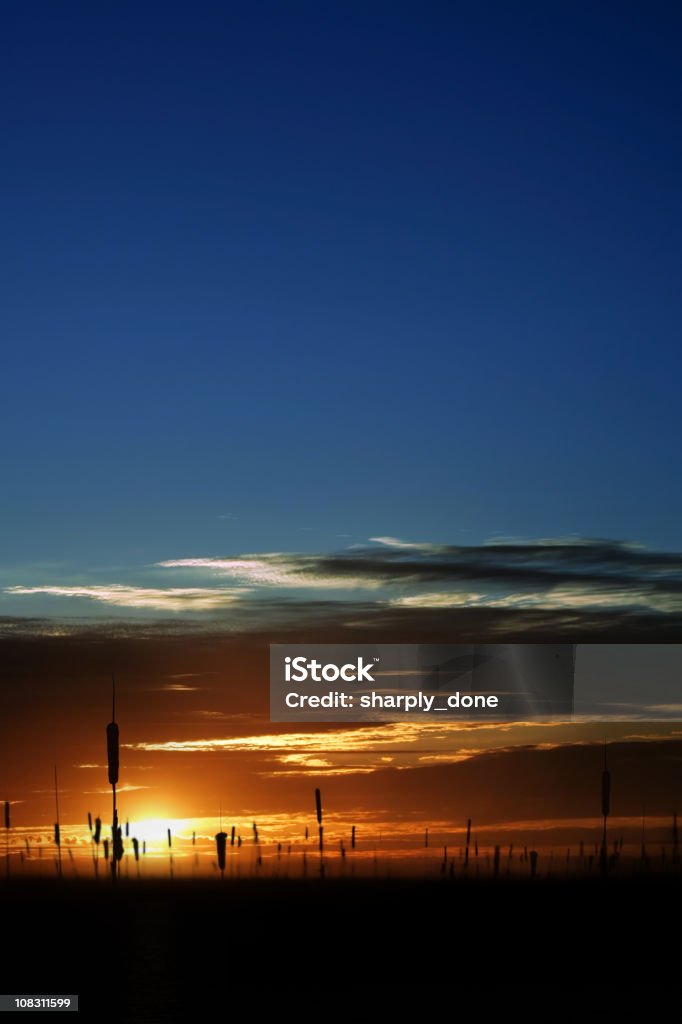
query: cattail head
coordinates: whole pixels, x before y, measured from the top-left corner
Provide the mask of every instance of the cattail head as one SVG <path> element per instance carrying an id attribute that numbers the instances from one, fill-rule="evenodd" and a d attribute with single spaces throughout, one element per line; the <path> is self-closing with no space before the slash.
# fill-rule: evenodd
<path id="1" fill-rule="evenodd" d="M 242 839 L 240 835 L 237 838 L 237 844 L 238 848 L 240 848 L 242 844 Z"/>
<path id="2" fill-rule="evenodd" d="M 91 812 L 88 812 L 88 827 L 91 834 L 93 831 L 93 822 Z"/>
<path id="3" fill-rule="evenodd" d="M 226 858 L 227 832 L 221 831 L 215 835 L 218 864 L 221 871 L 225 871 Z"/>
<path id="4" fill-rule="evenodd" d="M 252 823 L 253 839 L 254 843 L 257 844 L 259 839 L 259 837 L 257 825 L 255 821 Z"/>
<path id="5" fill-rule="evenodd" d="M 308 841 L 309 837 L 309 829 L 307 825 L 306 824 L 305 831 L 305 840 Z"/>
<path id="6" fill-rule="evenodd" d="M 125 828 L 125 833 L 126 837 L 129 837 L 129 821 L 130 820 L 126 819 Z"/>
<path id="7" fill-rule="evenodd" d="M 59 847 L 61 839 L 60 834 L 60 827 L 57 821 L 54 826 L 54 841 L 56 846 Z"/>
<path id="8" fill-rule="evenodd" d="M 135 861 L 138 862 L 139 860 L 139 843 L 137 838 L 133 837 L 132 841 Z"/>
<path id="9" fill-rule="evenodd" d="M 102 823 L 100 818 L 96 816 L 93 835 L 94 843 L 99 844 L 100 840 Z"/>
<path id="10" fill-rule="evenodd" d="M 196 834 L 194 830 L 192 833 L 192 844 L 193 846 L 196 845 Z"/>
<path id="11" fill-rule="evenodd" d="M 167 830 L 167 837 L 168 847 L 171 848 L 172 844 L 172 842 L 171 831 L 169 827 Z"/>
<path id="12" fill-rule="evenodd" d="M 4 808 L 4 812 L 5 827 L 8 831 L 10 827 L 10 805 L 9 801 L 5 801 Z"/>
<path id="13" fill-rule="evenodd" d="M 321 793 L 319 788 L 316 788 L 315 791 L 316 813 L 318 825 L 322 826 L 322 812 Z"/>
<path id="14" fill-rule="evenodd" d="M 114 830 L 113 837 L 113 851 L 115 860 L 119 861 L 123 858 L 124 848 L 122 836 L 122 831 L 120 827 L 118 827 Z"/>
<path id="15" fill-rule="evenodd" d="M 142 848 L 143 855 L 146 855 L 146 841 L 143 840 L 143 850 Z"/>
<path id="16" fill-rule="evenodd" d="M 109 854 L 109 842 L 107 838 L 103 838 L 103 847 L 104 857 L 108 862 Z"/>
<path id="17" fill-rule="evenodd" d="M 232 826 L 231 831 L 231 837 L 230 844 L 233 848 L 235 844 L 236 830 L 235 826 Z"/>
<path id="18" fill-rule="evenodd" d="M 353 825 L 351 831 L 351 848 L 355 850 L 356 844 L 356 827 L 357 826 Z"/>
<path id="19" fill-rule="evenodd" d="M 471 835 L 471 826 L 472 822 L 470 818 L 467 820 L 466 843 L 467 847 L 470 843 Z"/>

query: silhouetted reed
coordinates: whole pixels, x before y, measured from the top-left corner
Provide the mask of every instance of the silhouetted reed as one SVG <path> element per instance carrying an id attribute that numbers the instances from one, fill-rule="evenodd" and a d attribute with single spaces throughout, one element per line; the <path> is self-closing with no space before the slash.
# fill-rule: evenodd
<path id="1" fill-rule="evenodd" d="M 57 768 L 55 764 L 54 769 L 55 803 L 56 811 L 56 821 L 54 827 L 54 840 L 57 850 L 57 869 L 60 879 L 62 875 L 61 839 L 60 825 L 59 802 Z"/>
<path id="2" fill-rule="evenodd" d="M 118 868 L 118 860 L 115 854 L 116 848 L 118 825 L 118 818 L 116 800 L 116 788 L 119 778 L 119 730 L 116 720 L 116 713 L 115 702 L 116 698 L 114 678 L 112 676 L 112 721 L 106 727 L 108 772 L 108 780 L 112 788 L 112 841 L 114 845 L 113 854 L 111 858 L 111 868 L 112 880 L 116 880 Z"/>
<path id="3" fill-rule="evenodd" d="M 315 793 L 316 815 L 318 825 L 319 845 L 320 869 L 320 875 L 323 876 L 324 872 L 323 849 L 324 844 L 323 827 L 321 792 L 319 788 L 315 788 Z"/>
<path id="4" fill-rule="evenodd" d="M 221 875 L 221 880 L 224 880 L 224 874 L 226 863 L 226 857 L 227 833 L 221 830 L 215 835 L 217 858 L 218 865 Z"/>

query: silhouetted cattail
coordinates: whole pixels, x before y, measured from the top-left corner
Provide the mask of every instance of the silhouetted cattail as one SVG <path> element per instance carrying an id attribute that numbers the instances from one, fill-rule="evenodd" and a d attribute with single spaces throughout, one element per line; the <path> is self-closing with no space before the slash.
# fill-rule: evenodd
<path id="1" fill-rule="evenodd" d="M 96 844 L 99 844 L 101 835 L 101 831 L 102 823 L 100 818 L 96 816 L 93 835 L 93 839 Z"/>
<path id="2" fill-rule="evenodd" d="M 424 847 L 428 849 L 429 843 L 429 832 L 428 828 L 429 827 L 425 828 L 424 841 Z"/>
<path id="3" fill-rule="evenodd" d="M 54 837 L 57 850 L 57 859 L 58 871 L 60 878 L 62 873 L 61 860 L 60 823 L 59 802 L 59 794 L 58 785 L 57 768 L 55 764 L 54 769 L 55 803 L 56 813 L 56 820 L 54 832 Z"/>
<path id="4" fill-rule="evenodd" d="M 196 834 L 194 830 L 192 833 L 192 845 L 195 846 L 196 844 Z"/>
<path id="5" fill-rule="evenodd" d="M 226 864 L 226 855 L 227 833 L 221 830 L 215 835 L 218 864 L 222 876 L 224 877 L 224 873 Z"/>
<path id="6" fill-rule="evenodd" d="M 172 846 L 172 842 L 171 831 L 169 827 L 167 830 L 167 839 L 169 850 Z"/>
<path id="7" fill-rule="evenodd" d="M 236 828 L 237 827 L 233 826 L 231 828 L 231 835 L 230 844 L 233 848 L 235 844 Z"/>
<path id="8" fill-rule="evenodd" d="M 88 825 L 89 831 L 92 835 L 93 829 L 93 822 L 91 812 L 88 812 Z"/>
<path id="9" fill-rule="evenodd" d="M 254 844 L 258 844 L 259 838 L 258 829 L 255 820 L 252 824 L 253 840 Z"/>
<path id="10" fill-rule="evenodd" d="M 146 855 L 146 840 L 143 840 L 143 848 L 142 853 L 143 851 L 143 856 Z"/>
<path id="11" fill-rule="evenodd" d="M 129 821 L 126 817 L 125 830 L 125 836 L 129 838 Z"/>
<path id="12" fill-rule="evenodd" d="M 124 850 L 122 831 L 120 827 L 118 827 L 114 830 L 113 837 L 113 849 L 114 859 L 116 862 L 120 862 L 123 856 Z"/>
<path id="13" fill-rule="evenodd" d="M 471 826 L 472 822 L 470 818 L 467 820 L 466 843 L 467 848 L 470 844 L 471 834 Z"/>
<path id="14" fill-rule="evenodd" d="M 5 801 L 4 810 L 4 815 L 5 827 L 8 831 L 10 828 L 10 805 L 9 801 Z"/>
<path id="15" fill-rule="evenodd" d="M 105 861 L 108 861 L 109 857 L 109 842 L 107 838 L 103 838 L 103 849 Z"/>
<path id="16" fill-rule="evenodd" d="M 309 837 L 309 829 L 307 825 L 306 824 L 305 831 L 305 840 L 308 841 Z"/>
<path id="17" fill-rule="evenodd" d="M 354 850 L 356 847 L 356 827 L 357 826 L 353 825 L 351 831 L 351 848 Z"/>
<path id="18" fill-rule="evenodd" d="M 315 794 L 316 814 L 318 825 L 318 839 L 320 858 L 322 858 L 324 840 L 323 836 L 322 811 L 321 793 L 319 788 L 315 788 Z M 322 870 L 322 863 L 321 865 L 321 872 Z"/>

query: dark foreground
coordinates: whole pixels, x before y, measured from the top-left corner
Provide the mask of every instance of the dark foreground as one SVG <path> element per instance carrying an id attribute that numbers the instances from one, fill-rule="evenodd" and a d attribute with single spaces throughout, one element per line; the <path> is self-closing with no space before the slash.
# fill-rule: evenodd
<path id="1" fill-rule="evenodd" d="M 552 997 L 563 1005 L 579 992 L 599 988 L 612 1007 L 642 992 L 651 1011 L 668 1004 L 680 973 L 680 877 L 642 879 L 471 883 L 356 880 L 292 882 L 265 881 L 110 884 L 16 882 L 0 886 L 3 939 L 0 992 L 22 994 L 79 994 L 82 1020 L 115 1016 L 116 1021 L 194 1020 L 203 1008 L 214 1019 L 229 1019 L 243 1001 L 242 1016 L 258 1021 L 265 1013 L 303 1018 L 336 1008 L 346 1019 L 363 1018 L 373 1004 L 386 1013 L 417 1003 L 425 1010 L 462 1006 L 474 1000 L 483 1012 L 491 1000 L 518 1006 L 517 995 L 522 989 L 526 1020 L 545 1019 Z"/>

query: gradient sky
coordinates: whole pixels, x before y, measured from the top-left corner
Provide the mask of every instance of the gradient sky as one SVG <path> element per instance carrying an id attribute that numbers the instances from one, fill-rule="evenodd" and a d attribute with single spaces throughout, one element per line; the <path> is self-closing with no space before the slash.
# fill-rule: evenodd
<path id="1" fill-rule="evenodd" d="M 281 626 L 287 638 L 416 642 L 565 640 L 571 642 L 677 642 L 682 618 L 682 476 L 679 471 L 681 259 L 680 10 L 669 4 L 248 3 L 10 3 L 0 13 L 1 435 L 0 473 L 1 797 L 11 801 L 17 828 L 51 825 L 53 763 L 60 763 L 65 825 L 72 827 L 108 801 L 103 742 L 112 670 L 121 686 L 123 814 L 150 819 L 215 814 L 223 799 L 229 814 L 307 817 L 320 778 L 332 813 L 393 828 L 433 823 L 551 821 L 597 817 L 603 723 L 452 732 L 320 731 L 308 741 L 267 721 L 267 643 Z M 663 822 L 679 804 L 680 738 L 675 723 L 612 723 L 616 813 L 638 830 L 643 799 Z"/>
<path id="2" fill-rule="evenodd" d="M 474 545 L 492 536 L 603 536 L 679 550 L 682 494 L 679 466 L 680 408 L 680 12 L 669 5 L 554 5 L 362 4 L 56 4 L 5 3 L 0 34 L 2 261 L 2 583 L 29 585 L 67 579 L 126 580 L 126 567 L 200 555 L 272 551 L 331 551 L 376 535 Z"/>

